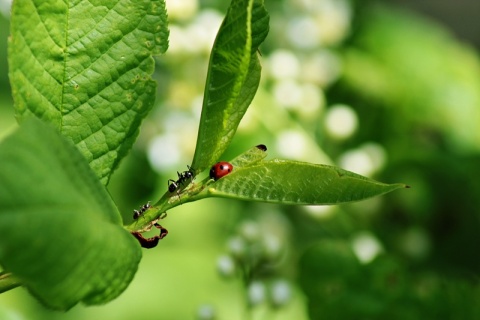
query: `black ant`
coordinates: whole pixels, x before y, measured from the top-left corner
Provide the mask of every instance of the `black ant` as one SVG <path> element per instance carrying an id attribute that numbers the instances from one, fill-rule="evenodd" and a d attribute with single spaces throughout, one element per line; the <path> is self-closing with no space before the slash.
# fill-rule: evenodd
<path id="1" fill-rule="evenodd" d="M 150 202 L 148 202 L 139 208 L 141 209 L 139 210 L 133 210 L 133 219 L 135 220 L 139 218 L 145 211 L 151 207 Z"/>
<path id="2" fill-rule="evenodd" d="M 170 179 L 168 181 L 168 189 L 170 193 L 174 192 L 175 191 L 188 180 L 192 181 L 194 178 L 194 173 L 191 167 L 187 165 L 188 170 L 181 173 L 177 171 L 178 179 L 177 181 Z"/>

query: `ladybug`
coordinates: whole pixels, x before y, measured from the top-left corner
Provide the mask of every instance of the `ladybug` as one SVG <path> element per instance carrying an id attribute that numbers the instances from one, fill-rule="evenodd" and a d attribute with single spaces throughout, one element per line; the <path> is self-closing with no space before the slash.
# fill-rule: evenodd
<path id="1" fill-rule="evenodd" d="M 212 166 L 212 167 L 210 171 L 210 178 L 216 180 L 217 180 L 232 172 L 233 168 L 233 167 L 230 163 L 226 162 L 219 162 Z"/>

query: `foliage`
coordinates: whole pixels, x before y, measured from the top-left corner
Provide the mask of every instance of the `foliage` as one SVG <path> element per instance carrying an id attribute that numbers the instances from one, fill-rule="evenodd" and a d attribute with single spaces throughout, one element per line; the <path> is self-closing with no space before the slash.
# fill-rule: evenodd
<path id="1" fill-rule="evenodd" d="M 101 303 L 115 298 L 124 290 L 135 274 L 141 255 L 140 249 L 131 235 L 121 227 L 121 220 L 117 209 L 110 197 L 79 152 L 52 129 L 35 119 L 29 119 L 13 134 L 2 142 L 0 152 L 1 172 L 0 199 L 2 214 L 0 218 L 0 242 L 2 246 L 0 259 L 3 267 L 10 271 L 14 271 L 15 275 L 31 292 L 48 306 L 60 309 L 70 308 L 80 300 L 88 304 Z"/>
<path id="2" fill-rule="evenodd" d="M 0 260 L 3 268 L 17 273 L 0 272 L 3 291 L 22 285 L 52 308 L 65 309 L 80 301 L 103 304 L 117 296 L 127 284 L 129 289 L 107 305 L 97 309 L 80 306 L 61 316 L 70 319 L 93 317 L 122 319 L 159 317 L 188 318 L 199 303 L 212 303 L 203 317 L 244 318 L 246 308 L 252 317 L 271 315 L 283 320 L 328 317 L 392 318 L 445 317 L 478 318 L 478 261 L 473 244 L 478 240 L 478 183 L 472 178 L 478 170 L 478 136 L 474 129 L 478 92 L 478 58 L 475 52 L 457 41 L 437 25 L 390 7 L 341 0 L 297 3 L 288 0 L 266 2 L 271 19 L 269 35 L 257 50 L 267 30 L 265 11 L 258 1 L 234 1 L 246 5 L 245 11 L 227 10 L 225 1 L 205 1 L 196 9 L 177 10 L 169 1 L 170 50 L 156 62 L 154 77 L 161 82 L 157 90 L 147 93 L 155 85 L 151 56 L 166 48 L 166 23 L 159 24 L 155 16 L 166 18 L 160 11 L 144 20 L 149 26 L 160 25 L 162 45 L 153 47 L 141 37 L 130 38 L 122 52 L 139 64 L 129 69 L 142 75 L 137 82 L 121 82 L 121 63 L 115 68 L 89 69 L 88 64 L 68 65 L 78 60 L 66 58 L 67 65 L 87 76 L 79 91 L 85 88 L 82 105 L 71 103 L 75 90 L 65 80 L 74 75 L 67 72 L 56 84 L 44 83 L 44 72 L 31 64 L 32 60 L 16 51 L 15 67 L 30 74 L 27 81 L 13 90 L 15 101 L 29 101 L 20 117 L 21 127 L 1 143 L 0 154 L 10 160 L 0 168 L 3 189 L 16 190 L 14 196 L 0 194 Z M 29 318 L 55 318 L 56 313 L 47 311 L 17 288 L 1 295 L 0 317 L 8 318 L 11 307 Z M 171 231 L 158 250 L 144 250 L 140 263 L 140 248 L 126 231 L 145 231 L 168 209 L 168 218 L 160 221 Z M 414 188 L 409 192 L 398 192 L 347 206 L 287 206 L 283 204 L 344 202 L 381 193 L 403 185 L 382 185 L 369 177 L 386 181 L 407 180 Z M 209 272 L 213 260 L 224 249 L 242 271 L 226 285 Z M 165 182 L 183 163 L 191 163 L 197 178 L 168 193 Z M 129 110 L 113 128 L 101 115 L 103 92 L 112 92 L 112 110 Z M 234 172 L 215 182 L 202 172 L 221 158 L 233 163 Z M 30 14 L 24 21 L 13 15 L 12 32 L 21 30 L 34 43 L 47 43 L 50 37 L 23 30 L 35 22 Z M 359 121 L 345 136 L 332 133 L 349 127 L 348 118 L 333 128 L 329 120 L 337 109 L 349 112 Z M 52 101 L 22 98 L 22 89 L 32 85 L 49 98 L 62 87 L 64 98 Z M 105 38 L 97 47 L 107 49 L 114 39 L 126 39 L 129 35 L 104 33 L 82 38 L 85 45 Z M 68 141 L 47 126 L 29 119 L 28 114 L 50 107 L 52 124 Z M 213 48 L 203 33 L 218 26 L 223 16 L 212 8 L 220 9 L 235 26 L 233 31 L 225 21 Z M 123 24 L 125 18 L 136 22 L 149 8 L 146 1 L 127 15 L 98 22 Z M 61 129 L 70 114 L 60 112 L 66 105 L 86 113 L 77 119 L 83 126 Z M 6 136 L 14 118 L 9 108 L 0 107 L 1 136 Z M 276 304 L 274 288 L 278 283 L 291 294 L 287 304 Z M 112 67 L 119 56 L 87 50 L 81 53 L 90 59 L 110 57 Z M 82 135 L 98 126 L 108 139 L 89 140 Z M 132 209 L 153 200 L 140 219 L 132 221 Z M 260 23 L 248 31 L 249 13 L 258 13 Z M 49 52 L 35 46 L 36 60 L 45 62 Z M 23 254 L 3 260 L 4 251 L 19 248 Z M 80 289 L 94 284 L 100 290 L 86 296 Z M 46 288 L 51 278 L 65 279 L 65 284 Z M 275 160 L 265 160 L 268 153 L 252 145 L 265 144 Z M 225 70 L 217 63 L 226 57 L 235 57 Z M 337 164 L 366 178 L 332 166 L 312 164 L 307 162 Z M 1 91 L 0 105 L 9 106 L 8 94 Z M 73 54 L 74 42 L 64 42 L 65 52 Z M 212 196 L 229 197 L 180 205 L 186 203 Z M 203 102 L 198 140 L 193 140 Z M 59 70 L 60 59 L 51 59 L 53 73 Z M 65 27 L 65 36 L 84 29 Z M 152 30 L 134 30 L 147 37 L 156 33 Z M 93 243 L 73 267 L 86 243 Z M 113 83 L 128 84 L 119 91 L 112 90 Z M 239 288 L 249 302 L 240 305 Z M 107 16 L 118 11 L 119 7 L 107 7 Z M 261 293 L 268 300 L 249 300 Z M 85 21 L 103 16 L 84 14 Z M 94 95 L 95 79 L 103 81 Z M 238 108 L 241 112 L 232 118 L 230 111 Z M 92 272 L 92 277 L 83 279 L 85 270 Z M 219 84 L 232 90 L 215 90 Z M 45 122 L 50 116 L 36 113 Z M 150 112 L 157 91 L 155 111 Z M 64 135 L 76 129 L 78 136 Z M 103 186 L 107 184 L 114 203 Z M 110 286 L 108 279 L 120 280 Z M 36 260 L 19 263 L 23 258 Z M 0 79 L 8 88 L 6 77 Z M 53 12 L 42 8 L 47 16 Z"/>
<path id="3" fill-rule="evenodd" d="M 139 247 L 135 246 L 133 237 L 120 228 L 120 215 L 106 191 L 95 179 L 94 174 L 105 185 L 119 162 L 131 147 L 141 122 L 153 104 L 155 82 L 149 78 L 153 70 L 152 55 L 165 51 L 167 44 L 166 13 L 163 1 L 136 3 L 126 1 L 118 4 L 82 2 L 71 6 L 60 2 L 41 6 L 37 3 L 15 2 L 12 12 L 12 34 L 9 47 L 11 79 L 17 117 L 24 124 L 1 144 L 0 158 L 8 164 L 1 169 L 3 193 L 0 203 L 2 207 L 2 265 L 47 306 L 58 309 L 68 309 L 80 301 L 89 304 L 104 303 L 114 298 L 124 290 L 134 275 L 140 258 Z M 262 154 L 248 163 L 248 153 L 240 156 L 235 165 L 242 163 L 230 176 L 216 182 L 210 177 L 199 183 L 191 184 L 196 174 L 208 168 L 216 162 L 229 144 L 258 87 L 261 69 L 257 52 L 268 31 L 268 15 L 261 1 L 233 0 L 212 50 L 196 151 L 191 169 L 178 175 L 166 194 L 153 206 L 145 205 L 135 213 L 135 222 L 128 228 L 144 247 L 154 247 L 168 232 L 157 223 L 162 212 L 179 204 L 211 196 L 224 196 L 247 199 L 291 203 L 326 204 L 356 201 L 397 189 L 403 185 L 385 185 L 341 169 L 288 161 L 261 161 Z M 140 234 L 153 226 L 161 229 L 161 235 L 146 239 Z M 56 131 L 29 119 L 33 115 L 54 126 Z M 42 188 L 27 188 L 23 186 L 42 184 Z M 29 19 L 31 11 L 36 11 L 35 19 Z M 66 233 L 69 241 L 59 241 Z M 28 177 L 30 181 L 15 178 L 19 176 Z M 54 48 L 45 53 L 44 47 Z M 55 133 L 60 132 L 68 141 Z"/>
<path id="4" fill-rule="evenodd" d="M 22 120 L 32 114 L 52 124 L 74 143 L 87 160 L 103 184 L 107 184 L 111 174 L 134 142 L 141 121 L 153 106 L 156 84 L 151 78 L 154 67 L 153 55 L 166 51 L 168 34 L 165 5 L 162 0 L 139 2 L 133 1 L 123 1 L 116 5 L 116 0 L 98 3 L 86 1 L 76 3 L 32 1 L 18 1 L 13 6 L 9 51 L 10 75 L 17 119 Z"/>

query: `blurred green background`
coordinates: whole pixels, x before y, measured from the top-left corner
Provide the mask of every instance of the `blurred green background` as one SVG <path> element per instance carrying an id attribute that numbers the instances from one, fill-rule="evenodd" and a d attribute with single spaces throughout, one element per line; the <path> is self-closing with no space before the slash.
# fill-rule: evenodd
<path id="1" fill-rule="evenodd" d="M 270 158 L 286 158 L 318 163 L 329 163 L 386 182 L 404 182 L 413 188 L 350 205 L 309 207 L 270 205 L 218 199 L 209 199 L 175 208 L 162 223 L 171 233 L 155 249 L 145 250 L 137 275 L 125 293 L 108 305 L 93 307 L 76 306 L 66 314 L 45 310 L 21 287 L 0 295 L 0 319 L 383 319 L 480 319 L 480 258 L 477 254 L 480 240 L 480 64 L 478 52 L 480 45 L 480 6 L 467 1 L 423 1 L 323 0 L 265 0 L 271 16 L 270 34 L 261 49 L 263 69 L 262 82 L 256 97 L 223 160 L 227 160 L 259 143 L 267 144 Z M 167 180 L 186 168 L 193 156 L 209 52 L 228 2 L 219 0 L 167 0 L 171 28 L 170 48 L 166 55 L 157 58 L 158 97 L 156 106 L 144 123 L 137 143 L 112 178 L 109 188 L 126 221 L 130 221 L 133 209 L 150 200 L 155 201 L 167 188 Z M 6 44 L 8 33 L 8 1 L 1 1 L 0 25 L 0 139 L 16 127 L 7 73 Z M 397 4 L 418 6 L 420 11 L 442 19 L 454 29 Z"/>

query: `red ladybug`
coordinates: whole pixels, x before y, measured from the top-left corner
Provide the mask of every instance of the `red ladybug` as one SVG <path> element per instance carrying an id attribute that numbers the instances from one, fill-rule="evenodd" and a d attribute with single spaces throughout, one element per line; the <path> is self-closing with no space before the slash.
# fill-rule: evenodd
<path id="1" fill-rule="evenodd" d="M 212 166 L 212 167 L 210 171 L 210 178 L 216 180 L 217 180 L 232 172 L 233 168 L 233 167 L 230 163 L 226 162 L 219 162 Z"/>

